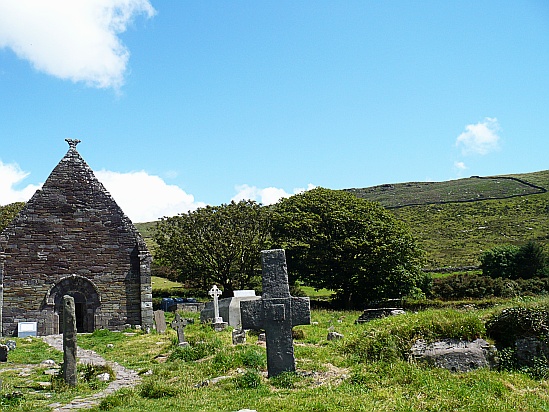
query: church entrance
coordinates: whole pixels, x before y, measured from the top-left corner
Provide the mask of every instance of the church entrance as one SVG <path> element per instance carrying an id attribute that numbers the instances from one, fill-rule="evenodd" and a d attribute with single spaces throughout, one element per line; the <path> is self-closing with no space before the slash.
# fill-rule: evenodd
<path id="1" fill-rule="evenodd" d="M 62 333 L 63 327 L 63 296 L 68 295 L 74 298 L 75 306 L 76 327 L 78 333 L 91 332 L 95 331 L 95 314 L 100 306 L 100 297 L 95 285 L 85 278 L 77 275 L 73 275 L 62 279 L 54 285 L 48 293 L 47 300 L 50 305 L 53 306 L 54 320 L 57 324 L 52 326 L 54 331 L 57 330 L 57 333 Z"/>

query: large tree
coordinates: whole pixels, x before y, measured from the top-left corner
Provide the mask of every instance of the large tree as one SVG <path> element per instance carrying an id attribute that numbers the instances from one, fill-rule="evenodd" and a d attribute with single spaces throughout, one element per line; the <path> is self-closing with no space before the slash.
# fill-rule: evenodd
<path id="1" fill-rule="evenodd" d="M 197 287 L 208 288 L 213 282 L 223 287 L 223 296 L 232 296 L 232 290 L 258 287 L 260 283 L 260 250 L 267 248 L 268 237 L 268 228 L 267 209 L 253 201 L 241 201 L 219 206 L 207 206 L 187 213 L 161 219 L 156 226 L 153 237 L 158 246 L 155 252 L 155 260 L 161 265 L 165 265 L 178 273 L 178 280 Z"/>
<path id="2" fill-rule="evenodd" d="M 335 290 L 347 306 L 359 306 L 370 300 L 402 297 L 426 288 L 430 280 L 421 270 L 422 254 L 409 230 L 388 211 L 378 204 L 361 199 L 347 192 L 317 188 L 280 201 L 274 208 L 272 216 L 272 237 L 276 246 L 286 249 L 289 274 L 311 286 Z"/>

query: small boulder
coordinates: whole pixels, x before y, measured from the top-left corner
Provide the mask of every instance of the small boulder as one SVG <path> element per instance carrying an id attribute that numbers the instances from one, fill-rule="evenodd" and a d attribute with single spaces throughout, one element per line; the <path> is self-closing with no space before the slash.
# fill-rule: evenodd
<path id="1" fill-rule="evenodd" d="M 327 336 L 327 340 L 331 341 L 332 340 L 338 340 L 343 338 L 345 336 L 342 334 L 334 331 L 330 331 Z"/>
<path id="2" fill-rule="evenodd" d="M 482 339 L 477 339 L 471 342 L 452 339 L 426 344 L 424 340 L 419 340 L 411 347 L 411 359 L 447 369 L 453 372 L 465 372 L 484 367 L 490 367 L 495 365 L 495 347 Z"/>

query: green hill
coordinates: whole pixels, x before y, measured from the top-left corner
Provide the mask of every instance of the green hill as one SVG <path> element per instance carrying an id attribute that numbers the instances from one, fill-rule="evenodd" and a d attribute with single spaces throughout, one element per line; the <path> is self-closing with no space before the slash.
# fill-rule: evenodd
<path id="1" fill-rule="evenodd" d="M 520 244 L 530 239 L 549 244 L 549 170 L 532 173 L 485 177 L 477 177 L 441 182 L 415 182 L 383 185 L 360 189 L 348 189 L 346 190 L 368 200 L 377 201 L 389 209 L 400 219 L 406 222 L 420 242 L 427 255 L 427 269 L 455 268 L 477 266 L 482 252 L 498 245 L 511 243 Z M 153 223 L 137 223 L 137 227 L 150 245 L 150 233 Z"/>
<path id="2" fill-rule="evenodd" d="M 475 177 L 452 181 L 423 184 L 411 183 L 392 185 L 395 189 L 391 192 L 387 187 L 380 186 L 364 189 L 351 189 L 352 192 L 367 199 L 380 201 L 400 219 L 406 222 L 419 240 L 426 253 L 428 269 L 475 266 L 479 265 L 479 256 L 484 251 L 501 244 L 520 244 L 528 240 L 533 240 L 549 244 L 549 194 L 546 189 L 549 185 L 549 170 L 535 173 L 484 178 Z"/>

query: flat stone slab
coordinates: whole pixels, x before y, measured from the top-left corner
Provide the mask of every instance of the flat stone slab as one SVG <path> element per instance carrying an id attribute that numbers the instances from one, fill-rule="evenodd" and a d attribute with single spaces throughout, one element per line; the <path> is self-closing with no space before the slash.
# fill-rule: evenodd
<path id="1" fill-rule="evenodd" d="M 436 367 L 444 368 L 454 372 L 468 372 L 472 370 L 484 367 L 491 367 L 495 365 L 495 355 L 496 351 L 495 347 L 483 339 L 477 339 L 471 342 L 452 339 L 445 340 L 427 344 L 422 340 L 418 340 L 412 347 L 410 353 L 411 359 L 422 362 L 425 362 Z"/>
<path id="2" fill-rule="evenodd" d="M 363 313 L 354 323 L 365 323 L 370 321 L 374 319 L 384 318 L 384 317 L 400 315 L 401 314 L 405 314 L 405 311 L 401 308 L 375 308 L 371 309 L 365 309 Z"/>

